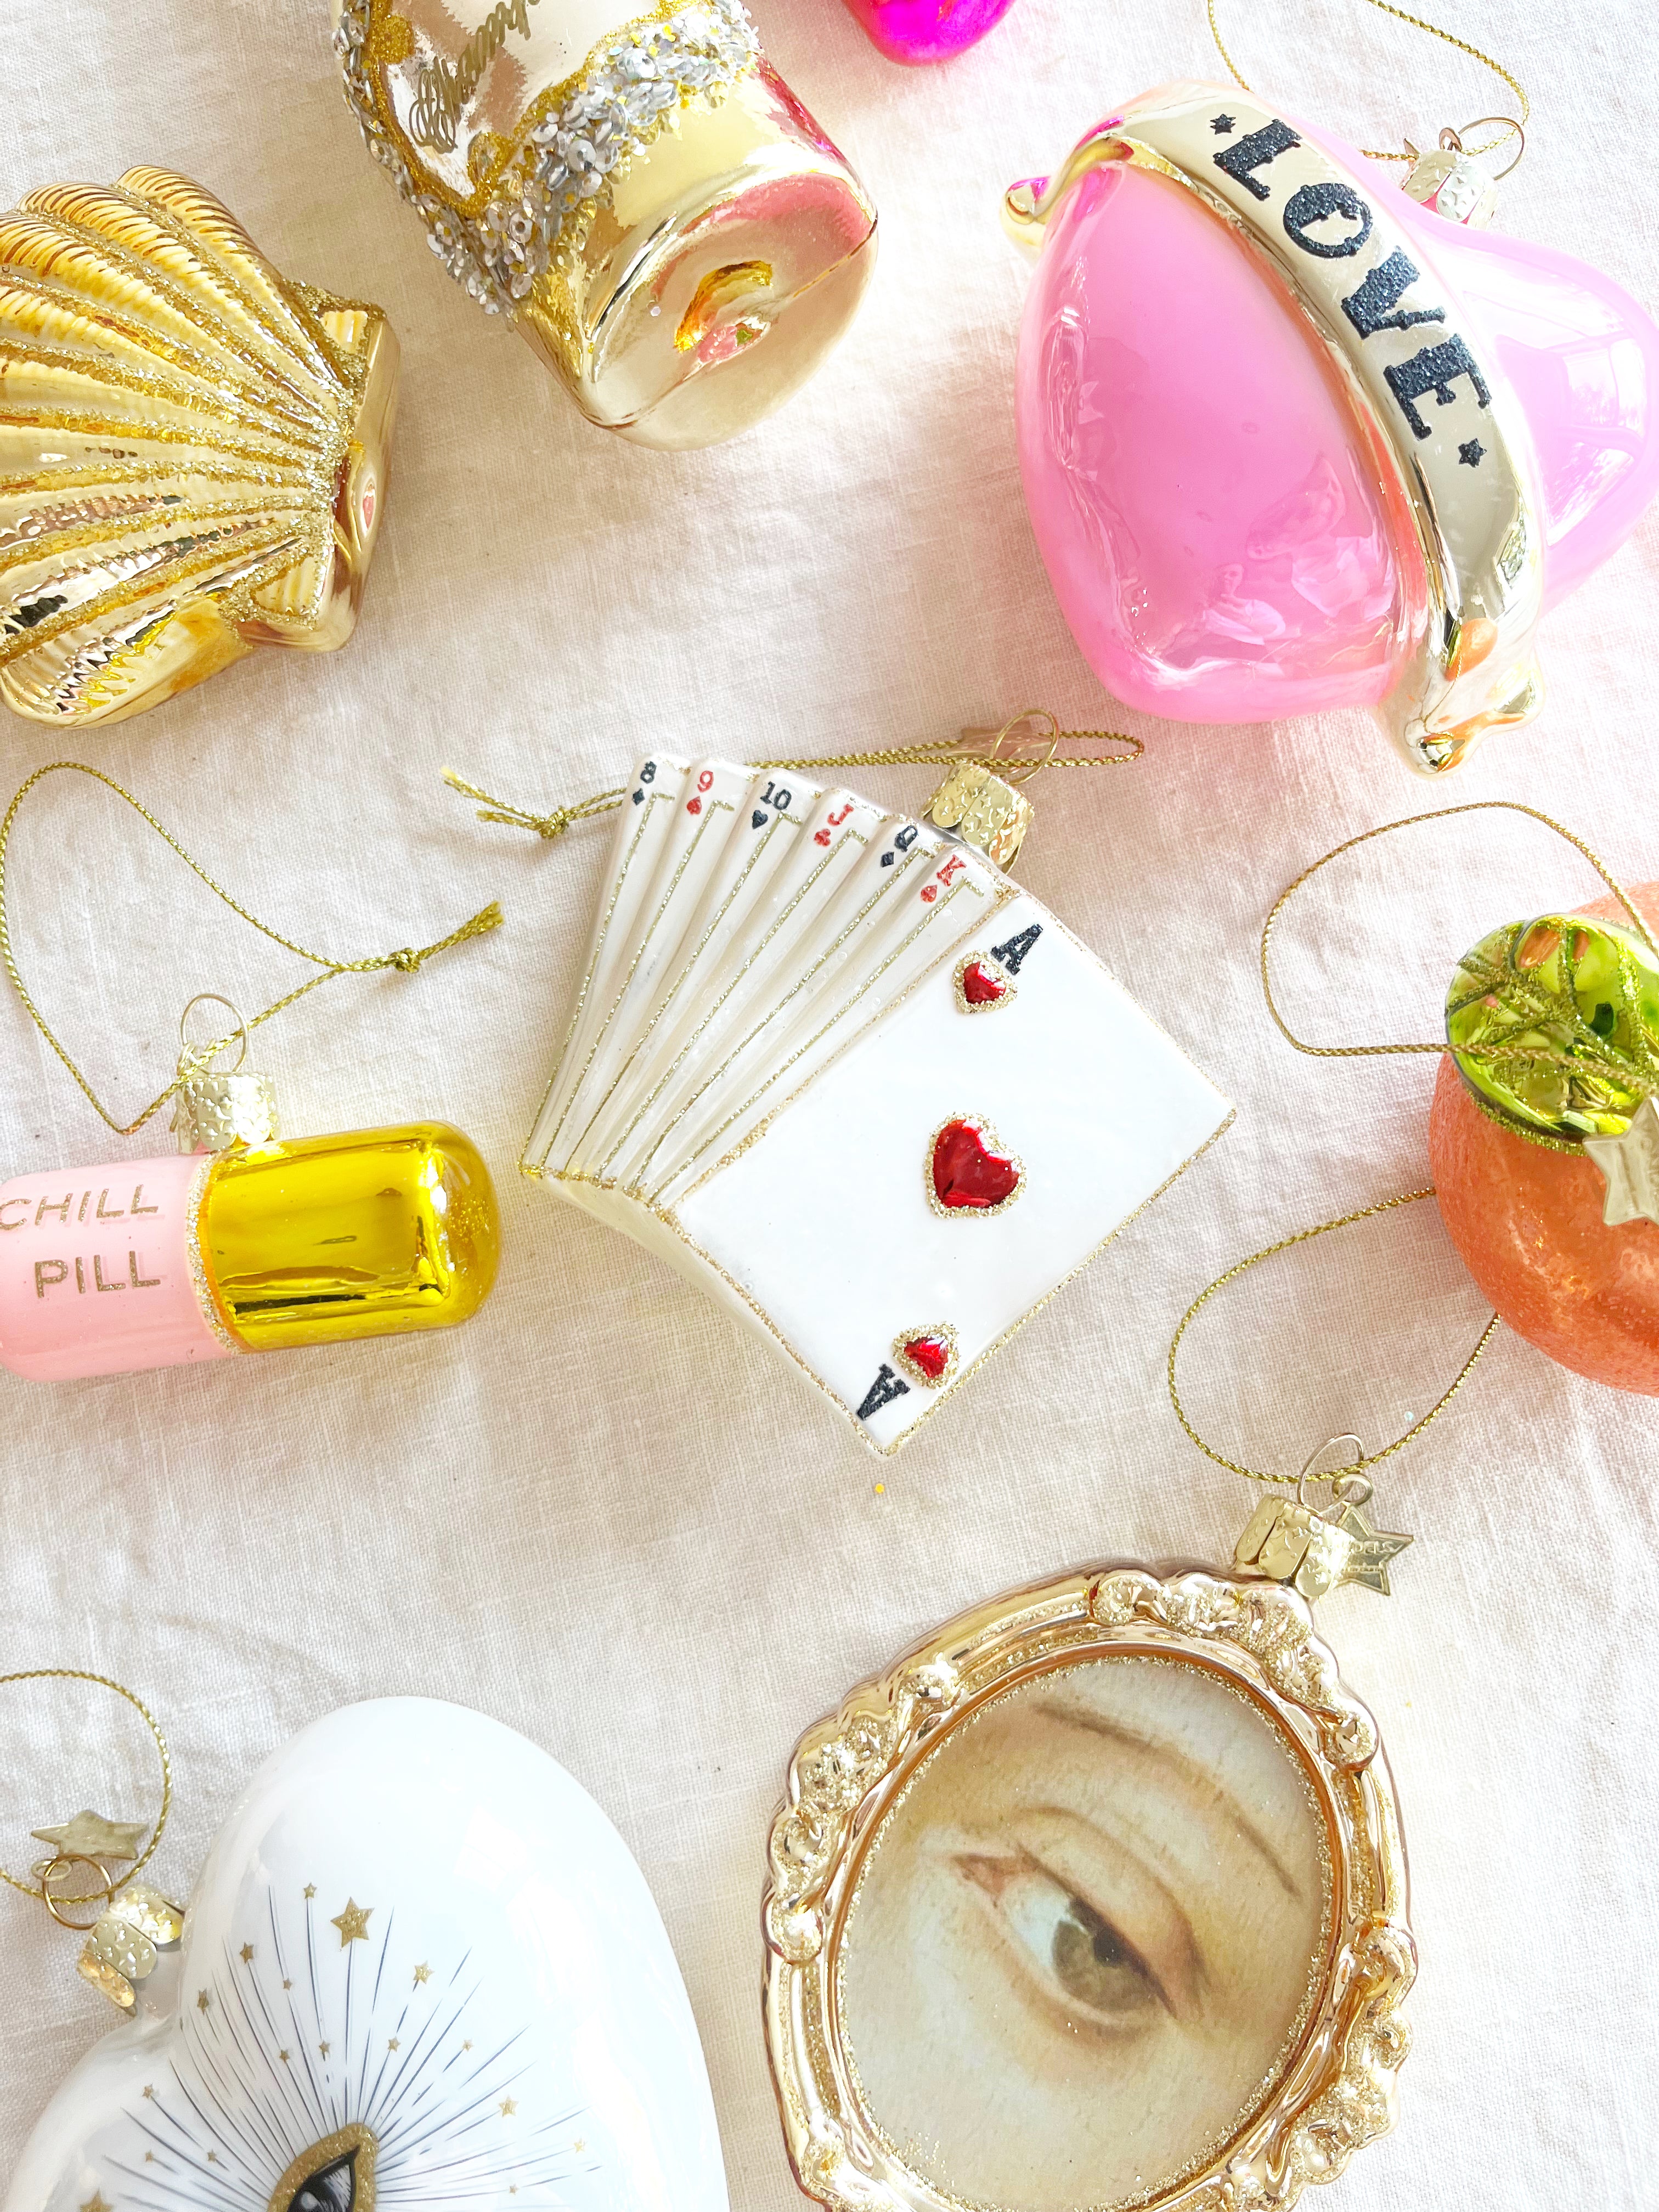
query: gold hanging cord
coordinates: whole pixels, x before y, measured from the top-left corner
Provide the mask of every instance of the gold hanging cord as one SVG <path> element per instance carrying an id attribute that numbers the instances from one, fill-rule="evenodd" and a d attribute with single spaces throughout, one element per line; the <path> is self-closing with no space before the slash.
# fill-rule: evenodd
<path id="1" fill-rule="evenodd" d="M 1189 1439 L 1214 1463 L 1243 1478 L 1263 1484 L 1297 1485 L 1298 1475 L 1265 1471 L 1245 1466 L 1214 1449 L 1196 1430 L 1185 1410 L 1176 1382 L 1177 1356 L 1185 1332 L 1205 1304 L 1228 1284 L 1260 1262 L 1300 1244 L 1436 1194 L 1431 1186 L 1364 1206 L 1332 1221 L 1295 1232 L 1237 1263 L 1201 1291 L 1184 1314 L 1170 1342 L 1167 1364 L 1168 1388 L 1174 1410 Z M 1404 1448 L 1430 1425 L 1458 1393 L 1499 1326 L 1499 1316 L 1493 1312 L 1474 1346 L 1449 1387 L 1422 1417 L 1394 1441 L 1373 1454 L 1364 1453 L 1332 1472 L 1347 1476 L 1380 1463 Z M 1335 1441 L 1358 1441 L 1347 1437 Z"/>
<path id="2" fill-rule="evenodd" d="M 139 800 L 98 769 L 74 761 L 57 761 L 38 769 L 18 790 L 0 826 L 0 956 L 21 1002 L 102 1121 L 120 1136 L 132 1135 L 159 1111 L 177 1088 L 177 1078 L 131 1121 L 121 1125 L 108 1111 L 41 1013 L 22 981 L 14 955 L 5 902 L 5 869 L 9 837 L 20 809 L 31 791 L 46 777 L 64 770 L 91 776 L 130 805 L 222 902 L 263 936 L 321 970 L 266 1007 L 245 1024 L 248 1030 L 267 1021 L 316 988 L 340 975 L 392 969 L 413 974 L 432 956 L 500 927 L 503 916 L 495 901 L 441 939 L 421 948 L 406 947 L 377 957 L 341 962 L 305 948 L 258 920 L 208 874 Z M 199 1058 L 209 1061 L 240 1034 L 236 1029 L 198 1049 Z"/>
<path id="3" fill-rule="evenodd" d="M 1530 117 L 1529 100 L 1519 80 L 1500 62 L 1462 38 L 1383 0 L 1366 0 L 1380 12 L 1434 37 L 1474 60 L 1501 79 L 1515 94 L 1519 116 L 1482 116 L 1456 131 L 1446 130 L 1441 133 L 1441 145 L 1477 157 L 1491 153 L 1510 135 L 1517 140 L 1517 149 L 1504 175 L 1518 165 L 1525 149 L 1525 126 Z M 1216 0 L 1206 0 L 1210 28 L 1217 48 L 1237 84 L 1248 92 L 1253 89 L 1239 70 L 1222 36 L 1217 17 Z M 1413 165 L 1418 155 L 1407 141 L 1407 151 L 1399 153 L 1366 148 L 1361 149 L 1370 160 Z M 1501 125 L 1499 135 L 1480 146 L 1464 147 L 1463 134 L 1488 123 Z"/>
<path id="4" fill-rule="evenodd" d="M 955 766 L 971 761 L 999 772 L 1010 782 L 1024 783 L 1047 769 L 1101 766 L 1134 761 L 1145 752 L 1144 741 L 1125 732 L 1102 730 L 1064 731 L 1048 709 L 1027 707 L 1008 719 L 999 731 L 969 729 L 955 739 L 807 758 L 764 758 L 744 763 L 754 771 L 924 765 Z M 451 769 L 443 770 L 444 782 L 460 793 L 483 802 L 477 818 L 524 828 L 547 840 L 556 838 L 573 824 L 623 805 L 629 788 L 623 785 L 540 815 L 494 797 Z M 1063 752 L 1061 745 L 1085 744 L 1127 745 L 1127 752 Z M 1033 726 L 1018 735 L 1022 723 Z"/>
<path id="5" fill-rule="evenodd" d="M 1312 863 L 1281 893 L 1264 922 L 1260 945 L 1260 974 L 1269 1013 L 1283 1036 L 1298 1051 L 1315 1057 L 1357 1057 L 1388 1054 L 1448 1054 L 1455 1048 L 1447 1042 L 1335 1045 L 1312 1043 L 1298 1036 L 1284 1018 L 1274 996 L 1270 969 L 1270 944 L 1276 924 L 1295 894 L 1324 867 L 1360 845 L 1405 828 L 1477 811 L 1510 811 L 1540 823 L 1573 846 L 1588 861 L 1618 900 L 1644 941 L 1659 960 L 1659 945 L 1641 912 L 1592 848 L 1565 826 L 1540 811 L 1512 800 L 1470 801 L 1382 824 L 1347 840 Z M 1499 1066 L 1528 1062 L 1599 1071 L 1645 1096 L 1655 1087 L 1625 1063 L 1611 1061 L 1599 1048 L 1601 1040 L 1572 1012 L 1575 1048 L 1571 1054 L 1552 1045 L 1457 1046 L 1458 1055 Z M 1578 1152 L 1578 1144 L 1530 1130 L 1523 1132 L 1528 1140 L 1565 1152 Z M 1487 1112 L 1484 1100 L 1474 1102 Z"/>
<path id="6" fill-rule="evenodd" d="M 61 1907 L 67 1902 L 88 1903 L 100 1896 L 108 1903 L 132 1882 L 158 1850 L 169 1817 L 173 1794 L 172 1759 L 165 1735 L 152 1713 L 133 1691 L 112 1679 L 83 1670 L 67 1668 L 37 1668 L 0 1675 L 0 1686 L 49 1680 L 77 1681 L 107 1689 L 126 1701 L 140 1716 L 154 1739 L 161 1765 L 162 1789 L 161 1807 L 148 1843 L 125 1874 L 117 1881 L 101 1860 L 80 1852 L 62 1852 L 40 1863 L 33 1884 L 0 1867 L 0 1881 L 40 1902 L 61 1924 L 83 1933 L 87 1925 L 68 1918 Z M 76 1864 L 94 1868 L 101 1878 L 100 1887 L 90 1898 L 62 1899 L 52 1890 L 52 1883 Z"/>

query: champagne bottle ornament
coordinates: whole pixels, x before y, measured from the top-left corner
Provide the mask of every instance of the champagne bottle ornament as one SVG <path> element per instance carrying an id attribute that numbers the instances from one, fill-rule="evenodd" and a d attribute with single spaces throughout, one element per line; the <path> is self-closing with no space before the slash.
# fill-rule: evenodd
<path id="1" fill-rule="evenodd" d="M 1389 1565 L 1410 1539 L 1376 1529 L 1364 1514 L 1371 1486 L 1348 1462 L 1318 1507 L 1310 1494 L 1321 1448 L 1291 1493 L 1264 1498 L 1225 1569 L 1109 1564 L 1078 1568 L 973 1608 L 928 1635 L 800 1739 L 771 1832 L 765 1905 L 764 2029 L 787 2149 L 800 2188 L 836 2212 L 940 2212 L 965 2204 L 1013 2211 L 1284 2212 L 1392 2124 L 1415 1961 L 1399 1813 L 1377 1728 L 1315 1627 L 1310 1603 L 1349 1582 L 1388 1594 Z"/>
<path id="2" fill-rule="evenodd" d="M 1619 1389 L 1659 1396 L 1659 951 L 1644 915 L 1659 907 L 1659 884 L 1625 893 L 1587 844 L 1546 815 L 1514 802 L 1486 800 L 1409 818 L 1364 833 L 1315 862 L 1281 896 L 1263 927 L 1261 969 L 1270 1010 L 1282 1033 L 1298 1050 L 1321 1057 L 1357 1057 L 1380 1052 L 1443 1054 L 1429 1116 L 1429 1153 L 1442 1220 L 1469 1271 L 1504 1322 L 1565 1367 Z M 1459 813 L 1508 810 L 1541 822 L 1580 850 L 1610 888 L 1608 898 L 1544 913 L 1490 932 L 1457 963 L 1446 997 L 1446 1042 L 1349 1046 L 1311 1045 L 1291 1030 L 1275 1001 L 1267 953 L 1272 933 L 1288 902 L 1313 875 L 1358 845 L 1394 831 Z"/>
<path id="3" fill-rule="evenodd" d="M 350 105 L 371 153 L 427 225 L 434 252 L 479 307 L 509 321 L 593 422 L 641 444 L 671 449 L 718 443 L 771 411 L 812 373 L 852 319 L 874 264 L 876 211 L 849 166 L 768 63 L 742 0 L 663 0 L 641 15 L 615 0 L 464 0 L 441 9 L 407 7 L 399 0 L 335 0 L 335 42 Z"/>
<path id="4" fill-rule="evenodd" d="M 1039 256 L 1020 335 L 1016 399 L 1022 476 L 1037 544 L 1073 635 L 1103 684 L 1134 707 L 1176 720 L 1230 724 L 1368 706 L 1413 769 L 1434 775 L 1455 769 L 1487 731 L 1529 719 L 1542 701 L 1535 638 L 1541 617 L 1615 550 L 1659 489 L 1659 328 L 1613 282 L 1562 252 L 1483 232 L 1496 201 L 1489 176 L 1455 130 L 1410 164 L 1397 190 L 1356 150 L 1248 89 L 1177 83 L 1129 102 L 1090 131 L 1053 177 L 1012 186 L 1005 209 L 1012 234 Z M 1451 39 L 1505 79 L 1520 117 L 1489 118 L 1521 144 L 1526 95 L 1502 65 Z"/>
<path id="5" fill-rule="evenodd" d="M 962 742 L 787 763 L 645 756 L 629 786 L 544 818 L 487 799 L 484 817 L 558 833 L 576 817 L 612 807 L 618 815 L 609 875 L 563 1042 L 520 1164 L 554 1194 L 633 1237 L 701 1286 L 811 1382 L 877 1451 L 892 1451 L 1226 1127 L 1231 1109 L 1060 921 L 1006 876 L 1032 813 L 1021 785 L 1048 763 L 1077 766 L 1052 715 L 1030 712 Z M 893 813 L 804 773 L 860 763 L 939 763 L 950 769 L 921 820 Z"/>
<path id="6" fill-rule="evenodd" d="M 895 62 L 923 65 L 951 59 L 982 39 L 1007 13 L 1014 0 L 845 0 L 848 9 L 881 52 Z"/>
<path id="7" fill-rule="evenodd" d="M 453 1705 L 410 1697 L 352 1705 L 313 1724 L 270 1757 L 242 1793 L 216 1838 L 185 1911 L 114 1878 L 97 1856 L 143 1833 L 82 1814 L 33 1893 L 74 1925 L 58 1891 L 72 1862 L 101 1877 L 108 1905 L 89 1936 L 81 1970 L 130 2014 L 76 2065 L 37 2122 L 12 2177 L 3 2212 L 168 2212 L 242 2203 L 285 2212 L 370 2212 L 377 2202 L 466 2203 L 499 2212 L 653 2212 L 670 2199 L 686 2212 L 725 2212 L 727 2202 L 714 2113 L 694 2019 L 655 1902 L 627 1848 L 592 1799 L 542 1750 L 496 1722 Z"/>
<path id="8" fill-rule="evenodd" d="M 311 952 L 255 921 L 200 869 L 137 800 L 95 770 L 59 762 L 24 784 L 0 830 L 0 945 L 21 1001 L 108 1127 L 130 1136 L 173 1098 L 175 1154 L 20 1175 L 0 1186 L 0 1364 L 25 1378 L 54 1382 L 452 1326 L 468 1318 L 489 1294 L 499 1261 L 497 1201 L 484 1160 L 462 1132 L 436 1120 L 294 1139 L 280 1136 L 273 1084 L 244 1066 L 250 1029 L 331 977 L 391 969 L 414 973 L 428 957 L 500 924 L 493 904 L 435 945 L 346 963 Z M 233 911 L 319 972 L 249 1022 L 216 993 L 198 993 L 180 1017 L 181 1052 L 174 1082 L 130 1123 L 110 1116 L 34 1005 L 16 969 L 4 907 L 4 866 L 12 828 L 25 797 L 43 777 L 65 769 L 93 776 L 135 808 Z M 192 1043 L 188 1018 L 202 1000 L 216 1001 L 235 1016 L 230 1035 Z M 230 1066 L 216 1065 L 232 1043 L 240 1048 Z"/>
<path id="9" fill-rule="evenodd" d="M 58 726 L 113 723 L 156 705 L 264 645 L 318 652 L 343 646 L 352 635 L 383 513 L 398 388 L 398 345 L 380 309 L 289 282 L 266 260 L 232 215 L 200 185 L 160 168 L 129 169 L 112 187 L 63 184 L 34 191 L 0 221 L 0 694 L 15 713 Z"/>

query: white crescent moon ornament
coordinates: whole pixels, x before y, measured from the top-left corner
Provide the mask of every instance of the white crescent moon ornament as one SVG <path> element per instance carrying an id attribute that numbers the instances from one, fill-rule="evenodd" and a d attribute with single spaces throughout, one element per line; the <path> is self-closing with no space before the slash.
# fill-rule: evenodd
<path id="1" fill-rule="evenodd" d="M 716 2120 L 695 2021 L 660 1917 L 636 1863 L 600 1808 L 550 1756 L 502 1724 L 447 1704 L 404 1698 L 356 1705 L 316 1722 L 266 1761 L 219 1832 L 187 1909 L 182 1938 L 141 1985 L 136 2016 L 100 2041 L 73 2071 L 40 2118 L 13 2175 L 3 2212 L 356 2212 L 460 2204 L 485 2212 L 727 2212 Z"/>

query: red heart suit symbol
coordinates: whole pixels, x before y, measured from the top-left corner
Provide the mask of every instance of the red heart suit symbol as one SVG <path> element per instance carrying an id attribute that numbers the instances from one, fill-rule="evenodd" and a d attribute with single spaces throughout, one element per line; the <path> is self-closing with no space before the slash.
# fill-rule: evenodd
<path id="1" fill-rule="evenodd" d="M 978 1006 L 999 1003 L 1007 995 L 1009 986 L 1006 978 L 999 975 L 979 960 L 971 960 L 963 969 L 961 979 L 963 995 L 969 1006 Z"/>
<path id="2" fill-rule="evenodd" d="M 903 1340 L 902 1346 L 903 1356 L 928 1382 L 937 1383 L 944 1376 L 951 1362 L 951 1347 L 945 1340 L 934 1335 L 924 1335 Z"/>
<path id="3" fill-rule="evenodd" d="M 1022 1186 L 1024 1170 L 1017 1158 L 996 1149 L 997 1141 L 988 1125 L 974 1117 L 952 1117 L 936 1132 L 933 1142 L 930 1165 L 930 1188 L 937 1211 L 992 1212 L 1012 1202 Z"/>

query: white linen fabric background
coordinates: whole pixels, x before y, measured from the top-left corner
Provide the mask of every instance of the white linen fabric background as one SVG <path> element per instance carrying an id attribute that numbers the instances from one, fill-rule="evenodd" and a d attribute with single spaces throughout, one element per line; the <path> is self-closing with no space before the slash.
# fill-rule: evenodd
<path id="1" fill-rule="evenodd" d="M 392 501 L 356 641 L 336 657 L 261 655 L 160 711 L 69 748 L 128 786 L 252 908 L 299 939 L 348 956 L 429 940 L 499 893 L 507 926 L 420 975 L 335 981 L 258 1035 L 294 1133 L 442 1115 L 480 1141 L 500 1182 L 507 1254 L 493 1304 L 460 1332 L 51 1389 L 0 1376 L 4 1665 L 97 1668 L 137 1686 L 171 1733 L 179 1804 L 155 1875 L 181 1894 L 234 1794 L 279 1741 L 343 1701 L 408 1691 L 464 1701 L 520 1727 L 566 1764 L 620 1826 L 661 1902 L 706 2042 L 737 2212 L 793 2203 L 757 2027 L 765 1832 L 795 1735 L 927 1626 L 994 1590 L 1086 1557 L 1226 1559 L 1253 1498 L 1191 1449 L 1170 1415 L 1162 1362 L 1176 1316 L 1212 1274 L 1286 1231 L 1425 1182 L 1431 1060 L 1308 1061 L 1271 1028 L 1254 971 L 1261 915 L 1304 862 L 1363 827 L 1453 798 L 1519 797 L 1565 817 L 1631 882 L 1659 877 L 1650 721 L 1659 625 L 1659 514 L 1544 629 L 1550 705 L 1437 795 L 1411 779 L 1363 714 L 1227 730 L 1152 725 L 1103 697 L 1063 627 L 1027 529 L 1016 469 L 1011 380 L 1025 271 L 996 222 L 1002 186 L 1051 164 L 1115 100 L 1177 75 L 1218 76 L 1199 1 L 1023 0 L 981 48 L 935 72 L 890 65 L 835 0 L 755 0 L 771 57 L 868 182 L 883 216 L 879 267 L 851 336 L 783 413 L 726 449 L 671 459 L 591 429 L 522 345 L 464 300 L 363 150 L 338 90 L 324 0 L 3 0 L 7 114 L 0 193 L 161 161 L 205 181 L 287 272 L 387 307 L 405 357 Z M 591 826 L 551 846 L 481 824 L 438 781 L 442 763 L 534 807 L 604 787 L 641 744 L 806 755 L 936 738 L 1032 702 L 1148 738 L 1139 766 L 1045 781 L 1020 872 L 1239 1105 L 1236 1127 L 891 1462 L 877 1462 L 769 1352 L 638 1248 L 554 1203 L 513 1170 L 566 1014 L 609 838 Z M 1320 1620 L 1384 1727 L 1408 1828 L 1422 1958 L 1401 2127 L 1339 2185 L 1343 2212 L 1650 2205 L 1659 2018 L 1659 1773 L 1651 1757 L 1655 1405 L 1580 1382 L 1503 1333 L 1460 1400 L 1379 1484 L 1380 1521 L 1419 1532 L 1389 1601 L 1345 1591 Z M 1187 1356 L 1194 1411 L 1235 1455 L 1291 1468 L 1332 1431 L 1393 1435 L 1450 1376 L 1486 1315 L 1428 1205 L 1278 1261 L 1206 1312 Z M 126 1115 L 167 1079 L 180 1003 L 203 988 L 264 1004 L 296 965 L 236 924 L 109 793 L 58 777 L 21 819 L 9 893 L 19 959 L 44 1009 Z M 1307 1033 L 1358 1039 L 1432 1036 L 1453 959 L 1489 927 L 1598 888 L 1572 852 L 1518 818 L 1481 815 L 1364 848 L 1284 934 L 1287 994 Z M 1659 306 L 1659 222 L 1650 186 L 1659 64 L 1649 0 L 1474 2 L 1453 27 L 1501 51 L 1534 95 L 1532 151 L 1503 193 L 1502 228 L 1575 252 Z M 1242 0 L 1228 26 L 1246 74 L 1355 142 L 1395 143 L 1504 104 L 1475 64 L 1348 1 Z M 110 1699 L 52 1686 L 0 1692 L 0 1857 L 26 1863 L 28 1828 L 91 1802 L 130 1819 L 154 1798 L 143 1732 Z M 111 2021 L 45 1914 L 0 1892 L 11 1995 L 0 2021 L 0 2168 L 68 2066 Z M 9 994 L 0 1002 L 0 1157 L 7 1174 L 166 1149 L 165 1134 L 110 1140 Z M 0 720 L 4 791 L 61 748 L 23 721 Z M 827 1159 L 802 1211 L 860 1205 L 859 1161 Z M 853 777 L 890 804 L 921 804 L 925 770 Z"/>

